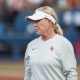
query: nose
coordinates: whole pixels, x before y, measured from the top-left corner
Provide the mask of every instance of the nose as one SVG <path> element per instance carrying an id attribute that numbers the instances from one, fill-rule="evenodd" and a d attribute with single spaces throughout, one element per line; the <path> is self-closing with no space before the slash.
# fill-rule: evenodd
<path id="1" fill-rule="evenodd" d="M 33 23 L 33 27 L 36 27 L 36 23 Z"/>

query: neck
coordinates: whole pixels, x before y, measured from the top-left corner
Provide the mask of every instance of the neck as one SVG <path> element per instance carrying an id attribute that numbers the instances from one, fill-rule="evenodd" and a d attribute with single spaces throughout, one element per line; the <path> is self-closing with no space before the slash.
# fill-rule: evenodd
<path id="1" fill-rule="evenodd" d="M 43 36 L 42 34 L 42 40 L 46 41 L 55 36 L 57 34 L 53 31 L 55 30 L 49 30 L 51 31 L 47 31 Z"/>

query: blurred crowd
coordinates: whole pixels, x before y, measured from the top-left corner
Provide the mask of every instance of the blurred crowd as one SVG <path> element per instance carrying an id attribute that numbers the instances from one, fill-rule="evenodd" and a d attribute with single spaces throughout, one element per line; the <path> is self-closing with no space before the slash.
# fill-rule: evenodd
<path id="1" fill-rule="evenodd" d="M 25 27 L 25 21 L 24 20 L 26 15 L 30 15 L 33 11 L 35 9 L 38 7 L 47 4 L 45 5 L 50 5 L 51 4 L 51 0 L 33 0 L 35 1 L 31 0 L 0 0 L 0 34 L 3 33 L 7 32 L 8 33 L 13 33 L 17 31 L 21 31 L 21 32 L 25 29 L 26 25 Z"/>
<path id="2" fill-rule="evenodd" d="M 55 8 L 56 12 L 58 13 L 60 21 L 59 19 L 59 21 L 62 27 L 63 28 L 67 28 L 65 29 L 64 30 L 65 33 L 67 29 L 70 24 L 72 24 L 73 21 L 78 27 L 80 24 L 80 10 L 79 12 L 80 8 L 80 0 L 33 0 L 35 1 L 31 0 L 0 0 L 0 33 L 4 33 L 6 32 L 11 33 L 11 32 L 13 33 L 17 31 L 20 31 L 21 32 L 26 30 L 26 25 L 24 20 L 25 18 L 25 16 L 32 14 L 35 8 L 36 9 L 38 7 L 46 5 L 50 6 L 54 8 Z M 72 13 L 77 12 L 74 14 Z M 62 17 L 62 21 L 61 19 Z"/>
<path id="3" fill-rule="evenodd" d="M 0 38 L 1 40 L 1 36 L 6 34 L 11 35 L 16 34 L 17 36 L 17 34 L 21 35 L 22 34 L 26 35 L 26 37 L 33 37 L 33 38 L 36 36 L 33 36 L 34 30 L 32 26 L 32 23 L 28 21 L 26 23 L 25 20 L 25 16 L 27 16 L 33 13 L 36 8 L 43 6 L 49 6 L 53 7 L 56 11 L 59 19 L 58 20 L 58 21 L 62 28 L 64 32 L 64 36 L 65 36 L 70 40 L 71 40 L 75 48 L 76 45 L 75 53 L 76 51 L 76 55 L 80 56 L 80 49 L 79 51 L 80 45 L 80 0 L 0 0 Z M 0 49 L 2 49 L 1 46 Z M 76 42 L 75 40 L 76 38 Z M 73 42 L 74 40 L 74 44 Z"/>
<path id="4" fill-rule="evenodd" d="M 31 31 L 32 30 L 29 30 L 33 27 L 28 28 L 27 26 L 28 26 L 32 26 L 30 24 L 28 25 L 28 21 L 27 23 L 27 25 L 24 20 L 25 18 L 25 16 L 27 16 L 33 13 L 34 9 L 35 9 L 41 6 L 47 5 L 52 7 L 55 8 L 55 9 L 57 13 L 59 18 L 59 22 L 63 29 L 65 34 L 66 34 L 67 31 L 70 25 L 75 24 L 73 25 L 79 26 L 80 24 L 80 0 L 0 0 L 0 34 L 5 33 L 6 33 L 6 32 L 10 34 L 13 33 L 19 32 L 23 32 L 27 31 L 33 32 L 33 30 Z"/>

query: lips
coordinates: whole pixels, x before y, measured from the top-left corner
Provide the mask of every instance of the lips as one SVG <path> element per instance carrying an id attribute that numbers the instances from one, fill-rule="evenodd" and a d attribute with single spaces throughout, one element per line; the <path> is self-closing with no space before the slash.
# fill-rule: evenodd
<path id="1" fill-rule="evenodd" d="M 35 32 L 36 31 L 40 30 L 38 28 L 34 28 Z"/>
<path id="2" fill-rule="evenodd" d="M 40 30 L 35 29 L 35 32 L 38 32 Z"/>
<path id="3" fill-rule="evenodd" d="M 37 27 L 38 26 L 34 27 L 35 32 L 38 33 L 39 32 L 39 28 Z"/>
<path id="4" fill-rule="evenodd" d="M 35 31 L 38 35 L 39 31 L 38 28 L 37 30 L 36 28 Z"/>

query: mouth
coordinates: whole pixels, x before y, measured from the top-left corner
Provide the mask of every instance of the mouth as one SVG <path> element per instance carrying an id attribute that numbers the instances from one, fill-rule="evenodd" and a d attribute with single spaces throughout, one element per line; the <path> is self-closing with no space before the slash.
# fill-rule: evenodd
<path id="1" fill-rule="evenodd" d="M 34 27 L 35 32 L 38 33 L 39 33 L 39 28 L 38 27 Z"/>
<path id="2" fill-rule="evenodd" d="M 37 29 L 35 29 L 35 31 L 38 35 L 39 34 L 39 30 Z"/>
<path id="3" fill-rule="evenodd" d="M 38 29 L 36 28 L 33 29 L 36 31 L 38 31 Z"/>
<path id="4" fill-rule="evenodd" d="M 37 33 L 40 31 L 36 30 L 34 31 Z"/>

